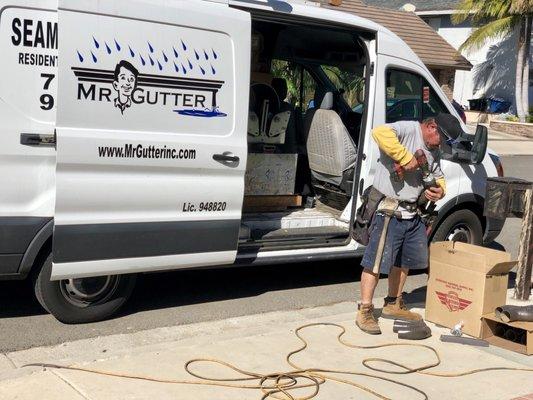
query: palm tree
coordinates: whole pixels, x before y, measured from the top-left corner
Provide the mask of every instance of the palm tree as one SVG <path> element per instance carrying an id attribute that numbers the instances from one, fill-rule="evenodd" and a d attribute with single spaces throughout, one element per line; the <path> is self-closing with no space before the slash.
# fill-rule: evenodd
<path id="1" fill-rule="evenodd" d="M 533 6 L 533 0 L 460 0 L 456 12 L 452 17 L 452 21 L 457 24 L 470 18 L 475 28 L 468 39 L 462 44 L 459 50 L 469 52 L 478 50 L 490 40 L 503 38 L 511 35 L 514 31 L 518 31 L 518 37 L 515 96 L 517 112 L 520 122 L 525 122 L 529 109 L 528 101 L 529 89 L 529 58 L 532 28 Z"/>

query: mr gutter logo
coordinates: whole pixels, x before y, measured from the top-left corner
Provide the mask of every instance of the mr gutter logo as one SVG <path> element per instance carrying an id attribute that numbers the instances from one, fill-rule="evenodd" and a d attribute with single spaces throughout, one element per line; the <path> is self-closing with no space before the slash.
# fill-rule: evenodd
<path id="1" fill-rule="evenodd" d="M 131 98 L 132 94 L 136 89 L 139 72 L 132 64 L 122 59 L 117 65 L 114 72 L 114 76 L 113 87 L 117 93 L 117 96 L 114 100 L 115 107 L 120 108 L 122 115 L 125 109 L 130 107 L 132 103 Z"/>
<path id="2" fill-rule="evenodd" d="M 466 309 L 472 302 L 465 299 L 460 298 L 457 293 L 453 291 L 449 291 L 448 293 L 436 292 L 437 295 L 441 303 L 444 305 L 452 312 Z"/>
<path id="3" fill-rule="evenodd" d="M 218 92 L 223 86 L 225 82 L 220 80 L 200 79 L 147 74 L 141 74 L 129 61 L 121 60 L 116 66 L 114 70 L 108 70 L 74 67 L 70 67 L 78 79 L 77 99 L 112 103 L 123 113 L 134 104 L 145 104 L 172 107 L 172 111 L 182 115 L 201 117 L 223 117 L 227 115 L 218 110 L 217 97 Z M 115 97 L 112 96 L 115 90 Z"/>

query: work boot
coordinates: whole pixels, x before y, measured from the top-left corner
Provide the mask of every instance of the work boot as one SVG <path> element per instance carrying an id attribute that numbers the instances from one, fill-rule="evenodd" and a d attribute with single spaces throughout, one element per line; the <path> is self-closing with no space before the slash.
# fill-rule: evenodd
<path id="1" fill-rule="evenodd" d="M 376 319 L 373 314 L 374 308 L 373 304 L 359 304 L 358 309 L 356 320 L 356 325 L 363 331 L 369 334 L 377 335 L 382 333 L 381 332 L 379 325 Z"/>
<path id="2" fill-rule="evenodd" d="M 386 297 L 381 316 L 388 319 L 396 319 L 410 321 L 417 321 L 422 320 L 422 315 L 409 311 L 405 305 L 403 299 L 400 295 L 395 301 L 390 301 Z"/>

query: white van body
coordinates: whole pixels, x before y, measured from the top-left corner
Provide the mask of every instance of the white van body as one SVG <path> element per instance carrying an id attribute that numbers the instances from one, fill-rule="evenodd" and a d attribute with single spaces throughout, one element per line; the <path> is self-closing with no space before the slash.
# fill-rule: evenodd
<path id="1" fill-rule="evenodd" d="M 251 73 L 252 25 L 257 14 L 267 21 L 309 21 L 317 26 L 333 26 L 364 33 L 366 92 L 364 119 L 358 145 L 357 177 L 352 200 L 335 223 L 348 229 L 361 191 L 371 184 L 379 152 L 370 134 L 372 127 L 386 122 L 386 72 L 392 67 L 415 73 L 427 81 L 449 113 L 458 116 L 423 63 L 407 45 L 388 29 L 362 18 L 295 1 L 173 0 L 117 0 L 109 3 L 90 0 L 0 0 L 0 37 L 2 53 L 0 92 L 0 181 L 0 279 L 22 279 L 33 275 L 36 286 L 66 281 L 62 289 L 73 294 L 82 278 L 120 276 L 126 274 L 208 266 L 290 262 L 351 257 L 361 254 L 362 246 L 347 237 L 343 242 L 240 248 L 239 237 L 243 222 L 244 177 L 248 152 L 247 134 Z M 467 209 L 478 217 L 486 239 L 495 238 L 502 226 L 482 216 L 486 177 L 496 175 L 495 154 L 487 155 L 481 165 L 441 161 L 447 184 L 447 196 L 439 202 L 439 225 L 456 212 Z M 105 317 L 104 311 L 76 319 L 65 316 L 43 296 L 43 286 L 35 292 L 45 307 L 64 322 L 84 322 Z M 40 267 L 53 260 L 48 276 L 41 276 Z M 80 311 L 92 302 L 78 298 Z M 137 76 L 127 68 L 135 66 Z"/>

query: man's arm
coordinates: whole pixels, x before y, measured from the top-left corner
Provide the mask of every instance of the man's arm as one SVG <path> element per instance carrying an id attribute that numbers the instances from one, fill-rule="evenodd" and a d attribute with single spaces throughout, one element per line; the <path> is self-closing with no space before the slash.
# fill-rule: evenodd
<path id="1" fill-rule="evenodd" d="M 431 188 L 425 191 L 426 198 L 430 201 L 437 201 L 441 199 L 445 196 L 446 192 L 446 183 L 444 175 L 440 167 L 440 164 L 437 160 L 434 165 L 433 172 L 438 188 Z"/>
<path id="2" fill-rule="evenodd" d="M 372 135 L 377 144 L 380 149 L 392 159 L 397 162 L 402 166 L 407 166 L 414 158 L 413 154 L 406 149 L 400 142 L 396 131 L 389 125 L 382 125 L 372 129 Z"/>

